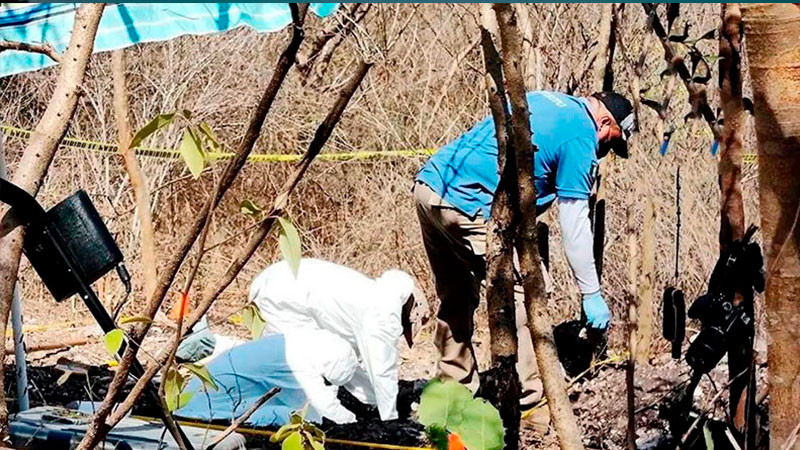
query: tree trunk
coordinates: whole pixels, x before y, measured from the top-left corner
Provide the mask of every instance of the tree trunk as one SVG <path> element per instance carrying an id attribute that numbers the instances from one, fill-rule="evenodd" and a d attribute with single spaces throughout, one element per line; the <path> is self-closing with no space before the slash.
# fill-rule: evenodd
<path id="1" fill-rule="evenodd" d="M 598 34 L 597 49 L 597 55 L 593 63 L 591 71 L 591 87 L 592 91 L 610 90 L 613 85 L 613 75 L 606 83 L 607 74 L 610 70 L 613 47 L 613 33 L 612 29 L 613 23 L 614 3 L 604 3 L 600 5 L 601 11 L 601 15 Z"/>
<path id="2" fill-rule="evenodd" d="M 771 449 L 800 448 L 796 439 L 794 444 L 788 441 L 800 420 L 800 357 L 800 339 L 798 335 L 800 320 L 800 228 L 797 223 L 800 210 L 800 97 L 800 6 L 793 4 L 741 4 L 742 15 L 747 43 L 747 51 L 754 98 L 755 121 L 758 145 L 761 224 L 768 271 L 765 297 L 769 335 L 770 405 Z"/>
<path id="3" fill-rule="evenodd" d="M 11 181 L 33 195 L 37 193 L 56 152 L 58 145 L 68 129 L 69 122 L 77 106 L 79 91 L 93 47 L 98 24 L 105 5 L 104 3 L 81 5 L 75 15 L 73 29 L 67 49 L 64 53 L 53 95 L 33 134 L 15 171 Z M 4 336 L 23 245 L 23 232 L 18 228 L 0 239 L 0 335 Z M 5 400 L 4 382 L 0 376 L 0 437 L 7 437 L 8 429 L 7 416 L 8 412 Z M 4 369 L 4 362 L 0 362 L 0 374 Z M 0 215 L 5 214 L 6 208 L 0 208 Z"/>
<path id="4" fill-rule="evenodd" d="M 133 135 L 129 115 L 129 104 L 125 73 L 125 49 L 120 49 L 112 52 L 113 99 L 115 119 L 117 124 L 119 147 L 119 152 L 123 157 L 124 165 L 129 176 L 136 203 L 137 216 L 139 221 L 141 240 L 141 263 L 144 275 L 144 291 L 147 299 L 154 293 L 157 281 L 157 255 L 151 209 L 150 195 L 146 179 L 137 160 L 134 150 L 130 146 Z"/>
<path id="5" fill-rule="evenodd" d="M 628 450 L 636 450 L 635 394 L 635 369 L 637 353 L 638 310 L 637 297 L 637 279 L 638 261 L 637 228 L 634 211 L 635 202 L 632 198 L 626 210 L 626 231 L 628 247 L 628 276 L 629 286 L 627 290 L 628 311 L 627 335 L 629 343 L 629 354 L 626 367 L 627 426 L 626 435 L 627 446 Z"/>
<path id="6" fill-rule="evenodd" d="M 745 222 L 741 183 L 742 161 L 742 130 L 744 123 L 744 109 L 742 97 L 741 58 L 741 13 L 738 4 L 728 4 L 722 3 L 722 26 L 719 39 L 719 77 L 720 96 L 724 122 L 722 132 L 719 168 L 721 199 L 721 224 L 719 240 L 722 252 L 734 240 L 742 240 L 745 230 Z"/>
<path id="7" fill-rule="evenodd" d="M 555 429 L 563 449 L 583 449 L 580 432 L 566 390 L 566 385 L 553 338 L 552 322 L 547 310 L 547 299 L 537 246 L 536 228 L 536 194 L 532 174 L 534 153 L 536 149 L 532 142 L 530 118 L 521 70 L 521 41 L 513 8 L 507 4 L 494 4 L 502 46 L 504 71 L 512 110 L 510 143 L 515 155 L 518 185 L 518 211 L 520 218 L 516 247 L 518 252 L 527 313 L 538 364 Z"/>
<path id="8" fill-rule="evenodd" d="M 732 242 L 743 238 L 745 231 L 745 221 L 741 182 L 742 174 L 742 129 L 744 125 L 744 108 L 742 96 L 741 57 L 741 13 L 738 3 L 727 4 L 723 3 L 721 7 L 722 25 L 719 38 L 719 80 L 720 96 L 724 122 L 720 140 L 721 148 L 719 168 L 720 202 L 720 229 L 719 240 L 721 253 Z M 737 376 L 751 367 L 753 355 L 752 339 L 736 339 L 728 350 L 728 370 L 731 381 L 730 392 L 730 414 L 733 419 L 733 425 L 748 438 L 748 447 L 755 445 L 754 398 L 752 394 L 756 389 L 749 373 Z M 737 294 L 735 304 L 741 302 L 742 296 Z"/>
<path id="9" fill-rule="evenodd" d="M 514 213 L 512 203 L 512 192 L 516 191 L 516 175 L 513 152 L 507 145 L 508 137 L 507 129 L 509 113 L 502 73 L 502 62 L 487 28 L 483 25 L 480 30 L 486 73 L 485 77 L 490 107 L 494 121 L 498 148 L 498 169 L 501 175 L 492 204 L 491 217 L 487 227 L 486 274 L 486 298 L 488 310 L 492 363 L 490 371 L 491 377 L 481 385 L 481 394 L 499 409 L 506 430 L 505 439 L 506 449 L 516 449 L 519 445 L 520 398 L 521 390 L 516 368 L 518 346 L 515 317 L 513 256 L 515 229 Z M 493 13 L 489 5 L 481 5 L 481 21 L 485 23 L 493 19 Z"/>

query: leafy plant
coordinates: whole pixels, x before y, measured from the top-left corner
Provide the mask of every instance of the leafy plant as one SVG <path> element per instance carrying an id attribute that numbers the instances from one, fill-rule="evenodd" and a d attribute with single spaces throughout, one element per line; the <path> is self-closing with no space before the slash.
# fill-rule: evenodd
<path id="1" fill-rule="evenodd" d="M 287 262 L 294 276 L 297 277 L 302 251 L 299 234 L 293 224 L 287 219 L 279 217 L 278 219 L 281 229 L 279 236 L 279 246 L 283 257 Z"/>
<path id="2" fill-rule="evenodd" d="M 191 400 L 194 395 L 194 392 L 183 392 L 186 383 L 186 379 L 180 373 L 176 368 L 172 367 L 166 374 L 164 380 L 164 389 L 165 399 L 167 407 L 171 412 L 181 408 L 187 404 Z"/>
<path id="3" fill-rule="evenodd" d="M 261 207 L 260 207 L 250 200 L 245 199 L 240 204 L 240 209 L 242 213 L 257 220 L 261 219 L 261 214 L 263 211 Z"/>
<path id="4" fill-rule="evenodd" d="M 253 340 L 259 339 L 262 335 L 266 324 L 265 320 L 261 314 L 259 308 L 253 303 L 249 303 L 241 312 L 242 322 L 251 333 L 251 336 Z"/>
<path id="5" fill-rule="evenodd" d="M 118 353 L 124 341 L 124 332 L 120 329 L 117 328 L 106 333 L 104 340 L 106 349 L 108 353 L 112 356 L 117 356 Z"/>
<path id="6" fill-rule="evenodd" d="M 305 420 L 305 415 L 307 411 L 307 406 L 300 412 L 295 412 L 290 415 L 290 423 L 283 426 L 270 438 L 270 442 L 282 442 L 282 450 L 324 450 L 325 438 L 325 433 L 313 424 Z"/>
<path id="7" fill-rule="evenodd" d="M 198 124 L 191 123 L 192 115 L 190 111 L 184 110 L 178 113 L 159 114 L 135 134 L 130 144 L 131 148 L 137 147 L 148 137 L 157 131 L 171 124 L 180 117 L 188 123 L 182 134 L 182 138 L 178 150 L 194 178 L 198 178 L 204 169 L 209 153 L 219 151 L 221 147 L 215 133 L 205 121 Z"/>
<path id="8" fill-rule="evenodd" d="M 219 390 L 219 386 L 217 385 L 216 381 L 205 366 L 189 363 L 185 363 L 180 366 L 186 369 L 193 374 L 198 377 L 206 388 L 206 389 L 210 389 L 215 391 Z"/>
<path id="9" fill-rule="evenodd" d="M 426 426 L 426 431 L 432 443 L 439 449 L 447 449 L 451 441 L 456 441 L 471 450 L 500 450 L 503 446 L 504 430 L 499 413 L 495 408 L 483 399 L 474 398 L 469 389 L 455 381 L 432 380 L 423 390 L 419 410 L 419 422 Z"/>

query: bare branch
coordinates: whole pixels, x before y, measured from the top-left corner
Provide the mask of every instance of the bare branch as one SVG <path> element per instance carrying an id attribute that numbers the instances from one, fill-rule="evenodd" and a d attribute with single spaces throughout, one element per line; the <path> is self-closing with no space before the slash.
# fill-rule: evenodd
<path id="1" fill-rule="evenodd" d="M 232 159 L 228 161 L 225 170 L 216 185 L 214 192 L 198 215 L 177 251 L 167 263 L 160 277 L 155 290 L 146 307 L 145 316 L 151 319 L 156 315 L 181 265 L 205 226 L 208 215 L 216 208 L 222 197 L 238 175 L 245 163 L 255 144 L 267 114 L 289 70 L 295 62 L 296 55 L 304 36 L 303 27 L 308 4 L 290 4 L 294 21 L 291 41 L 278 60 L 273 76 L 258 105 L 250 122 L 244 138 Z M 91 426 L 78 448 L 87 450 L 94 447 L 103 438 L 110 428 L 106 420 L 122 388 L 126 382 L 133 361 L 140 346 L 141 341 L 152 325 L 147 323 L 133 331 L 131 338 L 133 345 L 128 346 L 109 387 L 103 402 L 94 415 Z"/>
<path id="2" fill-rule="evenodd" d="M 229 426 L 214 438 L 210 444 L 206 448 L 206 450 L 212 450 L 228 436 L 241 426 L 245 422 L 265 403 L 280 392 L 280 388 L 273 387 L 255 402 L 240 416 Z"/>
<path id="3" fill-rule="evenodd" d="M 271 229 L 276 219 L 283 211 L 287 204 L 288 198 L 304 175 L 311 163 L 321 150 L 332 133 L 349 101 L 373 64 L 362 62 L 357 71 L 343 90 L 326 118 L 319 127 L 302 160 L 297 163 L 293 172 L 285 182 L 275 199 L 272 208 L 245 245 L 234 257 L 233 261 L 225 273 L 205 289 L 201 300 L 195 309 L 186 320 L 186 325 L 180 333 L 183 339 L 186 330 L 191 329 L 208 310 L 217 297 L 230 285 L 261 244 Z M 108 421 L 110 427 L 119 422 L 134 405 L 138 397 L 155 374 L 167 361 L 169 353 L 166 349 L 157 357 L 157 363 L 150 365 L 143 376 L 139 379 L 129 395 L 120 404 Z"/>
<path id="4" fill-rule="evenodd" d="M 62 55 L 56 51 L 51 45 L 44 43 L 29 43 L 13 41 L 0 40 L 0 52 L 8 50 L 12 50 L 29 52 L 42 54 L 48 57 L 57 63 L 61 63 L 62 59 Z"/>
<path id="5" fill-rule="evenodd" d="M 119 145 L 118 149 L 123 158 L 125 168 L 129 176 L 136 203 L 137 215 L 139 222 L 141 237 L 141 244 L 142 266 L 144 274 L 144 292 L 147 297 L 151 296 L 155 289 L 157 281 L 157 254 L 151 208 L 151 201 L 147 181 L 142 171 L 134 151 L 129 147 L 133 136 L 129 115 L 129 105 L 125 74 L 125 49 L 120 49 L 112 52 L 113 99 L 115 119 L 117 126 Z"/>

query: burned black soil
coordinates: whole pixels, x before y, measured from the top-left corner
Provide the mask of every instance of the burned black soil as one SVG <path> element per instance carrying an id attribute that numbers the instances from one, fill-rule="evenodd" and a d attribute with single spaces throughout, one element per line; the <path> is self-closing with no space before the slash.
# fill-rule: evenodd
<path id="1" fill-rule="evenodd" d="M 361 403 L 345 391 L 340 390 L 340 398 L 345 406 L 352 410 L 358 417 L 358 423 L 340 425 L 326 421 L 320 426 L 328 438 L 414 447 L 426 445 L 422 425 L 411 418 L 413 404 L 418 403 L 425 380 L 400 381 L 399 387 L 398 404 L 399 420 L 381 421 L 376 408 Z M 28 377 L 30 384 L 29 399 L 32 407 L 47 405 L 66 406 L 75 401 L 102 401 L 113 373 L 104 367 L 88 367 L 85 374 L 74 373 L 59 386 L 58 381 L 63 374 L 62 370 L 54 366 L 28 367 Z M 157 415 L 157 405 L 146 396 L 142 396 L 132 411 L 134 415 L 153 417 Z M 269 442 L 268 438 L 260 436 L 247 436 L 249 444 L 253 448 L 280 448 L 280 446 Z M 16 393 L 16 381 L 14 375 L 14 366 L 6 367 L 5 378 L 7 392 Z M 325 448 L 332 449 L 346 449 L 352 446 L 330 443 Z M 11 412 L 17 411 L 17 405 L 14 401 L 11 406 Z M 125 393 L 133 386 L 131 382 L 126 388 Z M 268 431 L 276 428 L 263 428 Z"/>

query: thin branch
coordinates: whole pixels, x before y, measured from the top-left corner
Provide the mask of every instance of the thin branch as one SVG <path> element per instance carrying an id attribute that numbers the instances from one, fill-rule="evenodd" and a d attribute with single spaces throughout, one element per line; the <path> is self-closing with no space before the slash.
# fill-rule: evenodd
<path id="1" fill-rule="evenodd" d="M 260 101 L 251 119 L 244 137 L 234 156 L 229 161 L 215 188 L 215 195 L 210 197 L 196 218 L 178 250 L 166 264 L 158 282 L 156 289 L 145 308 L 145 316 L 152 319 L 158 311 L 184 260 L 205 226 L 207 218 L 216 207 L 243 167 L 257 140 L 268 112 L 289 70 L 294 64 L 296 55 L 304 36 L 303 28 L 308 4 L 290 4 L 293 18 L 292 38 L 289 44 L 279 58 L 271 80 Z M 139 344 L 150 329 L 151 323 L 147 323 L 134 329 L 132 336 L 132 345 L 128 345 L 101 405 L 93 418 L 91 426 L 78 448 L 84 450 L 92 448 L 103 438 L 110 428 L 106 421 L 128 376 L 133 361 L 140 346 Z"/>
<path id="2" fill-rule="evenodd" d="M 327 141 L 350 100 L 371 66 L 371 63 L 362 62 L 356 73 L 342 92 L 326 118 L 318 128 L 312 141 L 302 160 L 298 162 L 293 172 L 285 182 L 275 199 L 272 208 L 245 245 L 234 257 L 233 261 L 225 273 L 218 277 L 215 282 L 207 287 L 197 307 L 186 320 L 186 326 L 179 332 L 182 339 L 186 330 L 191 329 L 208 310 L 213 302 L 233 281 L 258 248 L 272 228 L 276 218 L 281 215 L 286 206 L 289 197 Z M 120 421 L 134 405 L 138 397 L 155 374 L 166 362 L 170 353 L 165 350 L 158 356 L 156 364 L 151 364 L 137 382 L 131 392 L 107 420 L 111 427 Z"/>
<path id="3" fill-rule="evenodd" d="M 142 265 L 144 276 L 145 295 L 149 297 L 154 292 L 158 278 L 157 271 L 157 254 L 153 222 L 151 210 L 151 200 L 146 178 L 139 164 L 134 151 L 130 146 L 133 136 L 129 115 L 129 103 L 125 73 L 125 49 L 119 49 L 112 52 L 113 100 L 115 119 L 117 125 L 119 145 L 118 149 L 123 158 L 125 168 L 128 174 L 135 199 L 141 237 L 141 245 Z"/>
<path id="4" fill-rule="evenodd" d="M 250 418 L 250 416 L 269 400 L 280 392 L 280 388 L 274 386 L 254 403 L 228 427 L 215 437 L 206 448 L 206 450 L 212 450 L 227 437 L 237 429 Z"/>
<path id="5" fill-rule="evenodd" d="M 678 53 L 670 41 L 667 33 L 660 21 L 657 15 L 655 4 L 642 3 L 643 8 L 651 20 L 652 29 L 660 41 L 664 50 L 664 58 L 668 65 L 670 71 L 677 73 L 683 82 L 685 87 L 689 93 L 689 99 L 692 109 L 692 114 L 701 116 L 707 123 L 715 138 L 719 140 L 720 132 L 716 117 L 708 102 L 707 93 L 704 85 L 693 81 L 691 73 L 685 63 L 684 59 Z"/>
<path id="6" fill-rule="evenodd" d="M 61 63 L 62 59 L 62 55 L 56 51 L 51 45 L 44 43 L 29 43 L 14 41 L 0 40 L 0 52 L 10 50 L 29 52 L 42 54 L 48 57 L 57 63 Z"/>

